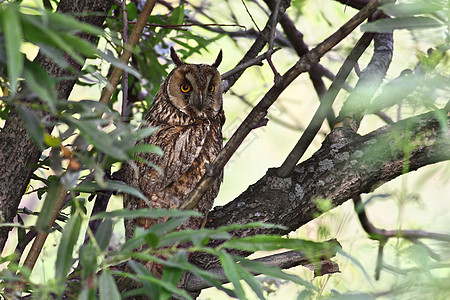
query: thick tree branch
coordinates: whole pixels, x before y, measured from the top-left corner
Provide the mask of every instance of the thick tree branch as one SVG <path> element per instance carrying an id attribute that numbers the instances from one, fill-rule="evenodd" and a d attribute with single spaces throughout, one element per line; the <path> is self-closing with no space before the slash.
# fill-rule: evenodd
<path id="1" fill-rule="evenodd" d="M 250 229 L 234 233 L 238 236 L 245 236 L 257 234 L 287 234 L 312 220 L 321 212 L 313 202 L 317 199 L 330 199 L 335 206 L 340 205 L 357 194 L 371 192 L 377 187 L 403 174 L 405 163 L 409 165 L 408 172 L 430 164 L 450 159 L 450 119 L 447 115 L 449 109 L 444 109 L 403 120 L 394 124 L 387 125 L 363 137 L 341 128 L 333 130 L 324 142 L 321 148 L 309 159 L 298 165 L 288 176 L 283 178 L 276 175 L 276 169 L 269 169 L 267 174 L 226 206 L 216 208 L 209 213 L 206 224 L 207 228 L 217 228 L 224 225 L 236 224 L 244 224 L 248 222 L 265 222 L 279 224 L 285 226 L 287 230 L 273 229 Z M 197 265 L 207 266 L 212 264 L 212 257 L 194 256 L 193 260 Z"/>

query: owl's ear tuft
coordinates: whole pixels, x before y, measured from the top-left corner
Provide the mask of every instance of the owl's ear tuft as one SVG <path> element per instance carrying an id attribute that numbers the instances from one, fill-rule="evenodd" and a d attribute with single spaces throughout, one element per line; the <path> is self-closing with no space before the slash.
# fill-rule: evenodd
<path id="1" fill-rule="evenodd" d="M 220 64 L 222 60 L 222 49 L 221 49 L 215 61 L 211 66 L 215 68 L 217 68 Z"/>
<path id="2" fill-rule="evenodd" d="M 172 46 L 170 49 L 171 54 L 171 58 L 173 62 L 174 62 L 176 66 L 179 66 L 184 64 L 186 63 L 182 61 L 177 54 L 174 48 Z"/>

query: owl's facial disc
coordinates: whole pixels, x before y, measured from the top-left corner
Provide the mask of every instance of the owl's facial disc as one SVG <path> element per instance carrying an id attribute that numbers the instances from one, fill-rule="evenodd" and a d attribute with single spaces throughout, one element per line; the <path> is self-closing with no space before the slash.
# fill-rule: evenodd
<path id="1" fill-rule="evenodd" d="M 185 114 L 202 119 L 216 116 L 222 106 L 222 98 L 220 84 L 220 75 L 217 70 L 208 65 L 185 64 L 176 68 L 167 85 L 167 94 L 172 104 Z"/>

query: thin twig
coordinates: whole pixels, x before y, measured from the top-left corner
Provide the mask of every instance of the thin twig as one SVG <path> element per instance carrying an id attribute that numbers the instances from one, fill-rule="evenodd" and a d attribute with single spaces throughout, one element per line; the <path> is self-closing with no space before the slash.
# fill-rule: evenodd
<path id="1" fill-rule="evenodd" d="M 229 71 L 221 75 L 222 80 L 226 80 L 232 76 L 240 72 L 242 72 L 249 67 L 255 65 L 262 65 L 262 61 L 266 59 L 266 58 L 282 48 L 277 48 L 275 49 L 270 49 L 266 52 L 256 57 L 241 64 L 238 64 L 236 67 Z M 226 88 L 223 85 L 222 88 Z M 227 86 L 227 90 L 229 89 Z"/>
<path id="2" fill-rule="evenodd" d="M 157 0 L 147 0 L 141 13 L 138 18 L 137 22 L 129 38 L 128 42 L 125 46 L 122 54 L 119 60 L 127 65 L 132 53 L 133 49 L 135 48 L 139 40 L 148 18 Z M 115 67 L 106 86 L 102 89 L 102 94 L 99 101 L 105 103 L 109 102 L 113 92 L 117 85 L 123 72 L 123 68 Z"/>
<path id="3" fill-rule="evenodd" d="M 261 31 L 253 17 L 248 8 L 244 0 L 241 1 L 245 8 L 247 13 L 251 19 L 253 23 L 259 32 L 261 33 Z"/>
<path id="4" fill-rule="evenodd" d="M 374 226 L 370 221 L 367 216 L 360 195 L 357 195 L 352 198 L 355 204 L 355 209 L 358 215 L 358 217 L 363 228 L 369 235 L 373 239 L 382 240 L 392 238 L 404 238 L 412 240 L 419 239 L 430 239 L 447 242 L 450 242 L 450 235 L 446 234 L 429 232 L 425 231 L 417 230 L 391 230 L 379 229 Z"/>
<path id="5" fill-rule="evenodd" d="M 370 44 L 374 36 L 374 33 L 364 33 L 358 41 L 344 62 L 332 84 L 320 103 L 320 104 L 308 126 L 295 146 L 289 154 L 286 159 L 277 171 L 278 176 L 285 177 L 290 173 L 306 151 L 316 135 L 331 108 L 334 101 L 356 62 L 365 51 Z"/>
<path id="6" fill-rule="evenodd" d="M 121 112 L 122 116 L 122 121 L 127 122 L 129 122 L 128 105 L 128 72 L 124 71 L 123 77 L 122 80 L 122 110 Z M 127 45 L 128 41 L 128 22 L 127 9 L 126 0 L 122 0 L 121 4 L 122 16 L 122 21 L 123 25 L 122 34 L 123 45 Z"/>
<path id="7" fill-rule="evenodd" d="M 288 85 L 302 73 L 310 70 L 311 66 L 317 64 L 321 57 L 330 50 L 349 34 L 377 9 L 380 4 L 378 0 L 372 0 L 371 2 L 341 27 L 335 33 L 299 59 L 296 64 L 287 71 L 281 78 L 280 82 L 272 87 L 261 100 L 252 110 L 227 143 L 210 166 L 205 174 L 190 194 L 180 206 L 183 209 L 191 209 L 195 207 L 200 199 L 210 187 L 220 173 L 222 169 L 250 132 L 261 124 L 267 113 L 268 108 L 273 104 Z"/>
<path id="8" fill-rule="evenodd" d="M 279 7 L 279 13 L 272 12 L 264 28 L 257 37 L 253 44 L 241 60 L 237 65 L 243 64 L 252 59 L 256 57 L 262 50 L 267 43 L 267 39 L 266 36 L 269 36 L 272 29 L 271 25 L 274 19 L 278 21 L 278 19 L 286 9 L 289 5 L 289 1 L 285 0 L 281 0 Z M 222 84 L 222 89 L 225 94 L 234 84 L 239 78 L 243 73 L 245 71 L 241 71 L 228 78 Z"/>

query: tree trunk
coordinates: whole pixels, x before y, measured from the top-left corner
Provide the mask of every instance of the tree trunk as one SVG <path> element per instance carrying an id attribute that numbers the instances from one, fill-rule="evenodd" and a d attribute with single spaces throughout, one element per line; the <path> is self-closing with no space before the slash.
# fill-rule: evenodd
<path id="1" fill-rule="evenodd" d="M 3 217 L 3 221 L 12 222 L 17 210 L 22 197 L 26 190 L 32 174 L 35 170 L 34 166 L 38 161 L 41 155 L 41 151 L 32 141 L 18 113 L 12 109 L 3 129 L 0 133 L 0 211 Z M 101 27 L 114 1 L 110 0 L 61 0 L 58 7 L 58 12 L 74 15 L 80 20 L 86 23 L 99 27 Z M 58 99 L 67 99 L 74 86 L 77 79 L 77 75 L 67 69 L 63 69 L 49 58 L 39 53 L 36 59 L 50 76 L 55 77 L 70 77 L 71 79 L 59 82 L 56 87 Z M 0 227 L 0 252 L 4 248 L 10 228 L 6 227 Z M 96 42 L 98 37 L 86 34 L 81 34 L 81 37 L 92 43 Z M 82 66 L 77 64 L 69 58 L 70 65 L 77 70 L 81 70 Z M 50 133 L 52 128 L 46 128 Z M 79 16 L 85 13 L 85 16 Z"/>

